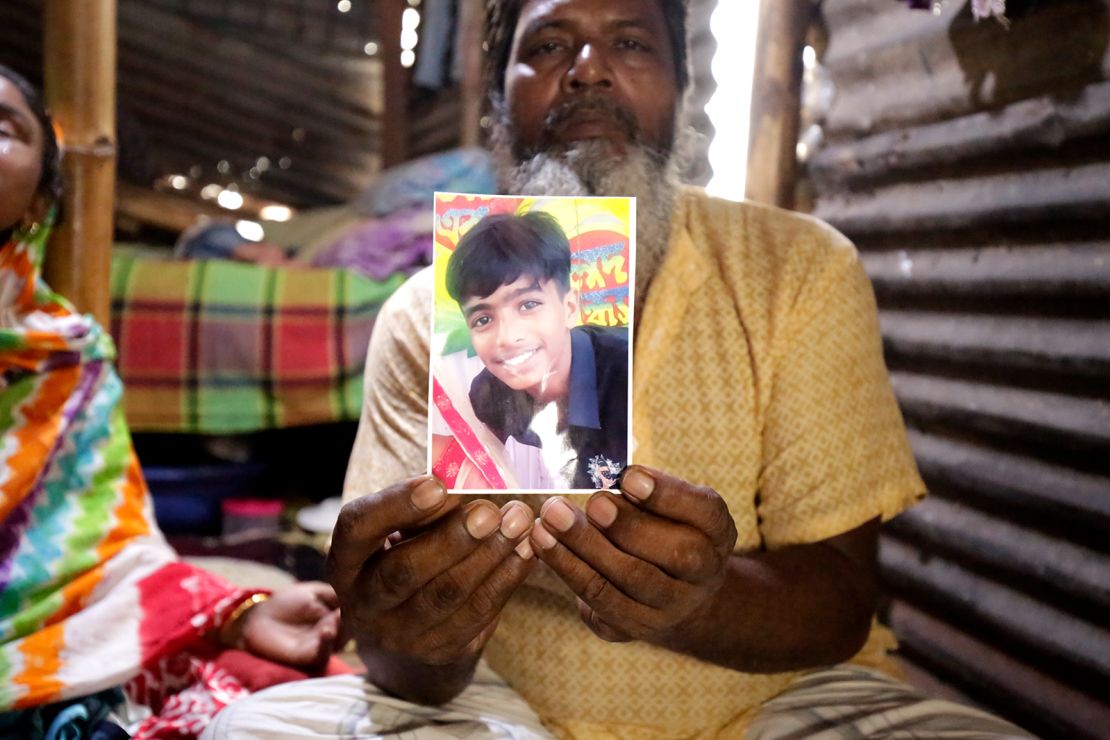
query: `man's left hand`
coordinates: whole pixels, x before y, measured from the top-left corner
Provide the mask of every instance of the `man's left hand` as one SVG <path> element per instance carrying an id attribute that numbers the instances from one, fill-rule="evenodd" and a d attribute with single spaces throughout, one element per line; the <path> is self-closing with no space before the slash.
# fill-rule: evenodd
<path id="1" fill-rule="evenodd" d="M 662 645 L 678 643 L 684 630 L 712 609 L 714 600 L 725 582 L 727 567 L 738 534 L 724 499 L 711 489 L 694 485 L 652 469 L 632 465 L 622 478 L 623 497 L 603 490 L 591 497 L 583 513 L 560 496 L 547 500 L 531 536 L 536 552 L 577 594 L 581 618 L 594 633 L 608 641 L 642 640 Z"/>

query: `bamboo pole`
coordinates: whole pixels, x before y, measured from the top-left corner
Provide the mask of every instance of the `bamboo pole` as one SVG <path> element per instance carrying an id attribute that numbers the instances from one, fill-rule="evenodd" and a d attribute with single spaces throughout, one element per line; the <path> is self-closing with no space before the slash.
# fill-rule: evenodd
<path id="1" fill-rule="evenodd" d="M 799 130 L 803 42 L 814 12 L 813 0 L 761 0 L 752 97 L 746 198 L 787 208 L 793 207 L 796 176 L 796 147 Z"/>
<path id="2" fill-rule="evenodd" d="M 46 0 L 44 12 L 45 86 L 46 100 L 62 132 L 66 186 L 63 222 L 51 241 L 44 268 L 45 278 L 53 289 L 72 300 L 79 310 L 90 313 L 106 327 L 109 320 L 109 286 L 116 165 L 116 0 Z"/>

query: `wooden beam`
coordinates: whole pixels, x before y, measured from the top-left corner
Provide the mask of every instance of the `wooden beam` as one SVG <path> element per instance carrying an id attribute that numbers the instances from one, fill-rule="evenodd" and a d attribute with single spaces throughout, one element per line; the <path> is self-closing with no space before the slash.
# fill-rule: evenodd
<path id="1" fill-rule="evenodd" d="M 799 130 L 803 43 L 815 9 L 812 0 L 761 0 L 752 97 L 746 198 L 787 208 L 793 207 L 796 176 L 796 147 Z"/>
<path id="2" fill-rule="evenodd" d="M 215 220 L 226 220 L 240 218 L 257 218 L 257 213 L 249 211 L 236 213 L 230 212 L 215 205 L 184 197 L 124 183 L 120 183 L 118 187 L 117 210 L 120 215 L 172 232 L 181 232 L 196 224 L 203 216 Z"/>
<path id="3" fill-rule="evenodd" d="M 105 327 L 109 322 L 109 292 L 110 256 L 113 237 L 113 210 L 116 164 L 115 122 L 116 106 L 116 0 L 47 0 L 44 7 L 45 96 L 63 136 L 64 168 L 67 186 L 64 202 L 64 219 L 47 252 L 44 276 L 53 289 L 70 299 L 80 311 L 91 313 Z"/>

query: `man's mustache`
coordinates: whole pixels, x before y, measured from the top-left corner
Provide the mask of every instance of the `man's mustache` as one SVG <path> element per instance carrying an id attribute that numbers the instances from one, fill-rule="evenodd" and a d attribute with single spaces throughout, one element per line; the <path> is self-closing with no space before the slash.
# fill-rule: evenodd
<path id="1" fill-rule="evenodd" d="M 632 143 L 640 143 L 640 130 L 634 115 L 626 109 L 607 97 L 593 96 L 594 97 L 575 98 L 561 104 L 549 111 L 544 121 L 544 131 L 548 134 L 556 134 L 571 122 L 577 116 L 584 113 L 600 114 L 611 119 L 621 128 Z"/>

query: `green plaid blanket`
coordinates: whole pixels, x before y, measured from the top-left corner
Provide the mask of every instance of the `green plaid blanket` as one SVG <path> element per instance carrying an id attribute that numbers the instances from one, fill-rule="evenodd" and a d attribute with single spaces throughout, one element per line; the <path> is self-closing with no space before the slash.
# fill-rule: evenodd
<path id="1" fill-rule="evenodd" d="M 272 268 L 218 260 L 179 262 L 145 258 L 126 251 L 113 256 L 111 285 L 112 301 L 112 332 L 118 348 L 118 371 L 124 382 L 126 416 L 132 430 L 201 433 L 236 433 L 357 419 L 361 409 L 363 364 L 373 324 L 382 303 L 406 279 L 401 273 L 379 283 L 345 270 Z"/>

